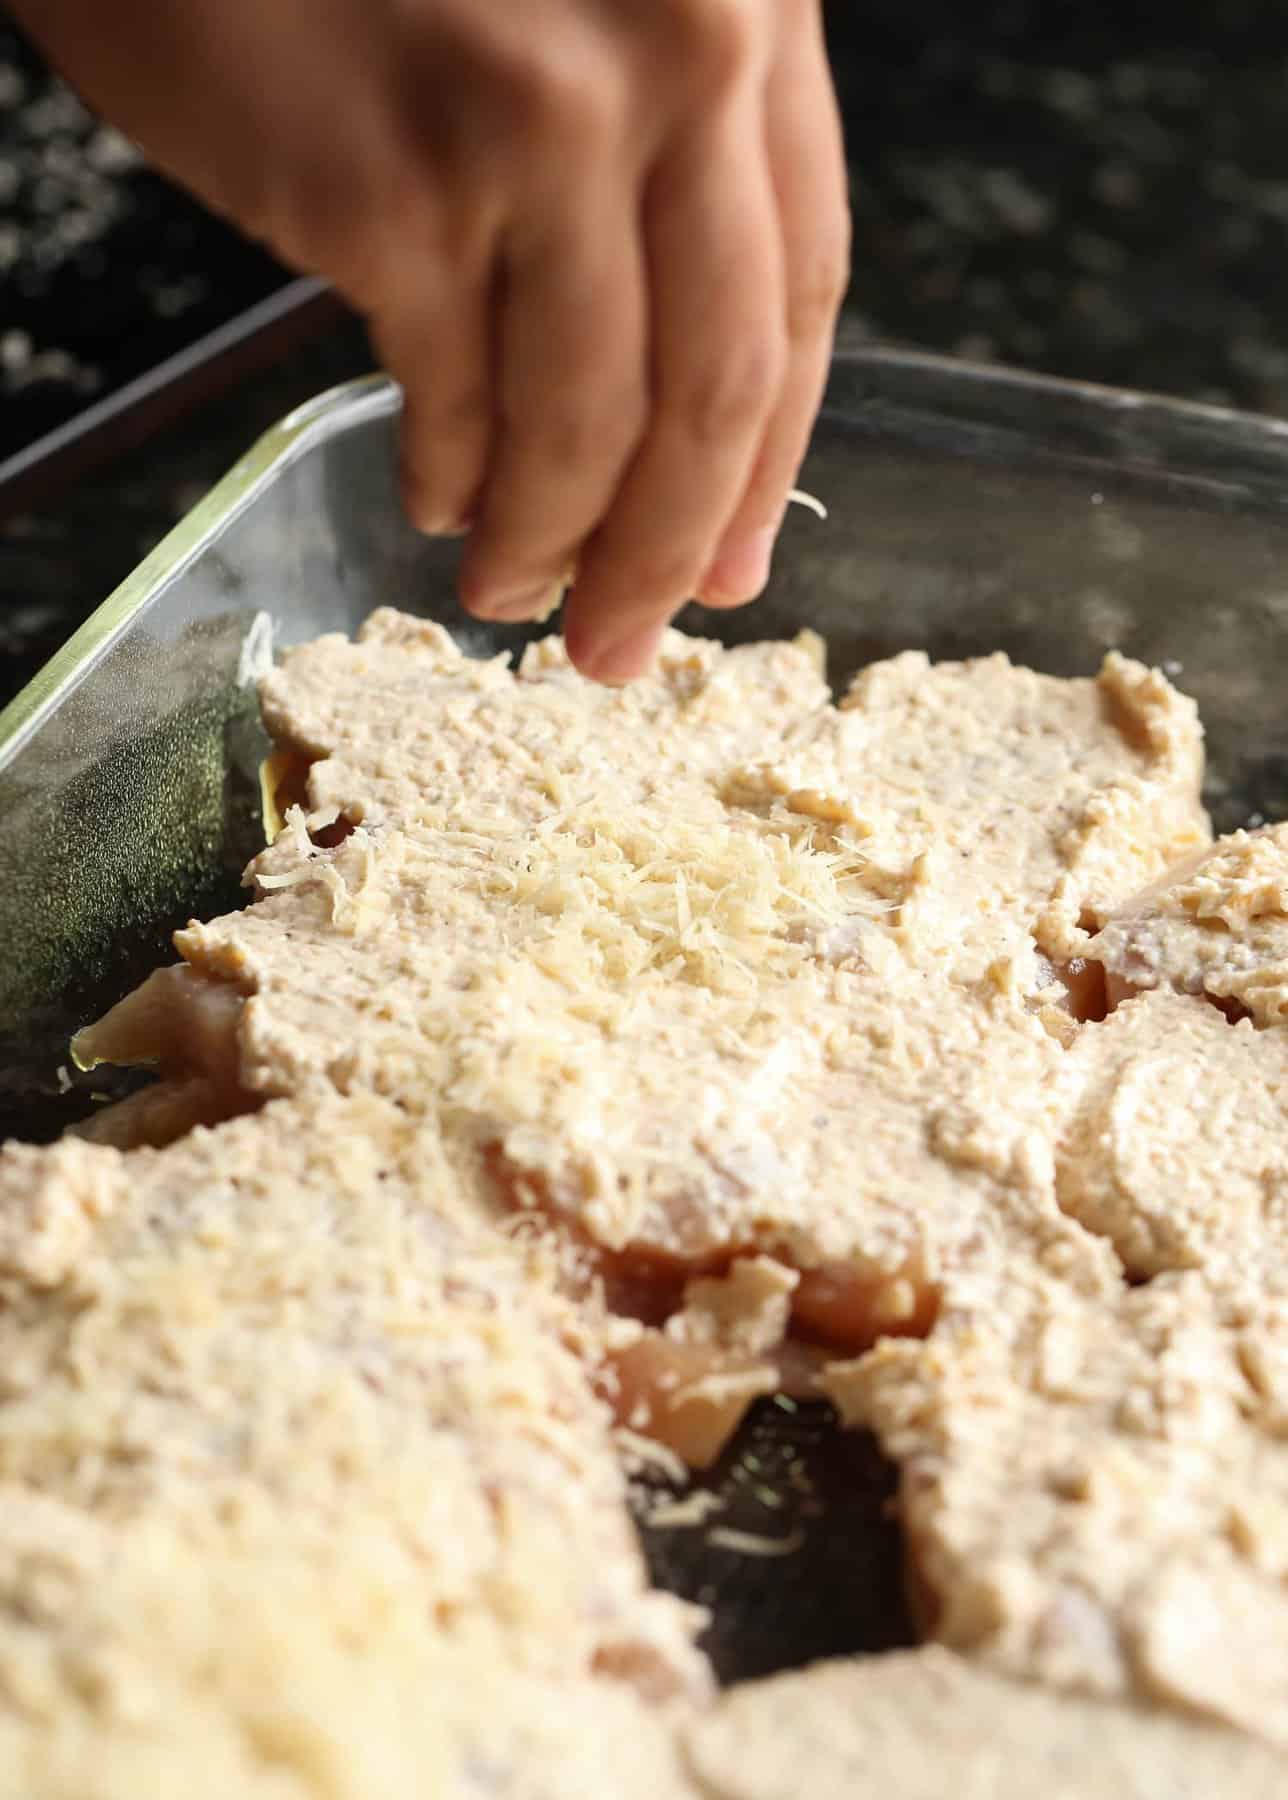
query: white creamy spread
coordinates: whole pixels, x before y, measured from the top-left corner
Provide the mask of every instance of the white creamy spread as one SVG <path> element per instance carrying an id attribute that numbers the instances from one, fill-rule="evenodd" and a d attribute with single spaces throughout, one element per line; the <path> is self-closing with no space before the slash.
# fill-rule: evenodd
<path id="1" fill-rule="evenodd" d="M 865 670 L 835 706 L 815 640 L 731 650 L 669 634 L 656 675 L 615 693 L 582 681 L 552 638 L 510 666 L 466 660 L 441 629 L 383 610 L 350 642 L 333 636 L 290 652 L 261 685 L 266 720 L 301 782 L 280 835 L 251 868 L 255 904 L 176 935 L 182 958 L 80 1039 L 83 1060 L 157 1061 L 163 1081 L 58 1146 L 0 1153 L 0 1767 L 28 1800 L 159 1791 L 301 1800 L 417 1795 L 758 1800 L 851 1793 L 876 1768 L 884 1795 L 1211 1795 L 1233 1770 L 1250 1797 L 1288 1782 L 1288 1039 L 1283 1038 L 1288 839 L 1277 830 L 1208 843 L 1196 709 L 1157 673 L 1113 655 L 1095 679 L 1057 681 L 994 658 L 936 666 L 913 654 Z M 891 1455 L 930 1649 L 752 1684 L 714 1702 L 692 1610 L 648 1588 L 626 1509 L 623 1445 L 709 1462 L 754 1397 L 783 1385 L 825 1391 Z"/>

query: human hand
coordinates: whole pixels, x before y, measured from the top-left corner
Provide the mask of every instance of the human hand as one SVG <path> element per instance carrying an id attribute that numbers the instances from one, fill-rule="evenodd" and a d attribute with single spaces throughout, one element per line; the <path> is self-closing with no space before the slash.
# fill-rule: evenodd
<path id="1" fill-rule="evenodd" d="M 411 519 L 429 532 L 470 529 L 461 576 L 463 603 L 478 616 L 511 620 L 543 615 L 574 568 L 563 625 L 574 662 L 598 679 L 625 680 L 649 664 L 661 630 L 688 597 L 733 606 L 757 594 L 822 391 L 849 256 L 845 168 L 816 0 L 273 0 L 115 0 L 20 0 L 19 11 L 84 93 L 170 173 L 297 267 L 324 275 L 368 318 L 379 354 L 403 387 L 402 482 Z"/>

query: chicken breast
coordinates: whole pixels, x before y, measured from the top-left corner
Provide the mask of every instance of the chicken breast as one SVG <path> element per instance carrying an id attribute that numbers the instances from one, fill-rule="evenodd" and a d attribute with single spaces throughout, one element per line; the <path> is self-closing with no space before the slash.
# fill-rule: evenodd
<path id="1" fill-rule="evenodd" d="M 883 1761 L 892 1800 L 963 1786 L 1006 1800 L 1025 1764 L 989 1751 L 983 1720 L 1002 1709 L 1052 1794 L 1181 1793 L 1237 1745 L 1250 1794 L 1281 1778 L 1288 1741 L 1287 1231 L 1280 981 L 1278 831 L 1209 843 L 1196 712 L 1159 674 L 1112 655 L 1095 678 L 1058 682 L 995 657 L 936 666 L 913 654 L 867 669 L 834 705 L 813 641 L 726 650 L 670 634 L 656 675 L 617 693 L 583 682 L 553 639 L 510 666 L 465 659 L 442 631 L 384 610 L 359 635 L 293 650 L 263 685 L 284 827 L 248 872 L 253 904 L 177 934 L 180 958 L 77 1040 L 80 1059 L 151 1064 L 160 1081 L 51 1151 L 8 1149 L 0 1167 L 0 1675 L 0 1754 L 31 1771 L 30 1793 L 130 1792 L 146 1748 L 178 1786 L 198 1745 L 216 1791 L 310 1796 L 413 1792 L 433 1768 L 443 1791 L 575 1799 L 628 1738 L 622 1796 L 846 1793 L 853 1767 Z M 755 1396 L 824 1391 L 897 1462 L 910 1571 L 933 1651 L 748 1688 L 713 1708 L 693 1611 L 648 1589 L 628 1519 L 617 1442 L 643 1431 L 699 1467 L 713 1461 Z"/>

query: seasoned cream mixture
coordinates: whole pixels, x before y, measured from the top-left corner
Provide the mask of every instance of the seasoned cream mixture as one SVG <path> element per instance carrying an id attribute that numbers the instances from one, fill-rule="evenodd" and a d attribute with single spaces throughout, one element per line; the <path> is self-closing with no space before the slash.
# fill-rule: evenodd
<path id="1" fill-rule="evenodd" d="M 80 1060 L 155 1064 L 161 1079 L 54 1147 L 0 1153 L 0 1791 L 35 1800 L 125 1800 L 147 1791 L 292 1800 L 405 1796 L 754 1800 L 850 1794 L 876 1768 L 887 1799 L 1210 1795 L 1234 1778 L 1254 1798 L 1288 1782 L 1288 826 L 1209 842 L 1196 711 L 1160 674 L 1113 655 L 1094 680 L 1053 680 L 996 658 L 934 666 L 915 653 L 866 669 L 834 705 L 813 639 L 728 650 L 670 633 L 656 675 L 618 692 L 583 682 L 552 638 L 509 665 L 465 659 L 442 630 L 381 610 L 353 642 L 333 636 L 291 652 L 262 685 L 281 831 L 251 868 L 252 906 L 176 935 L 180 958 L 78 1039 Z M 623 1456 L 645 1438 L 696 1467 L 711 1463 L 757 1395 L 825 1394 L 893 1458 L 926 1649 L 747 1685 L 718 1699 L 696 1640 L 702 1614 L 649 1588 L 627 1512 Z"/>

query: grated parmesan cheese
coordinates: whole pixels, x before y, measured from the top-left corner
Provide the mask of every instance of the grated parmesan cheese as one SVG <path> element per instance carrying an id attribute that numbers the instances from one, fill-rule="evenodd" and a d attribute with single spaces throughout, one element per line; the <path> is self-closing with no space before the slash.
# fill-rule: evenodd
<path id="1" fill-rule="evenodd" d="M 798 1529 L 783 1538 L 773 1538 L 728 1527 L 716 1526 L 708 1533 L 707 1541 L 713 1548 L 729 1550 L 741 1555 L 763 1558 L 786 1557 L 794 1554 L 803 1546 L 804 1534 Z"/>
<path id="2" fill-rule="evenodd" d="M 698 1489 L 679 1500 L 664 1500 L 648 1507 L 643 1517 L 649 1527 L 657 1529 L 687 1529 L 701 1527 L 713 1515 L 723 1510 L 725 1503 L 720 1496 L 710 1490 Z"/>
<path id="3" fill-rule="evenodd" d="M 687 1479 L 688 1471 L 686 1465 L 677 1455 L 655 1439 L 623 1425 L 618 1425 L 613 1432 L 613 1438 L 628 1472 L 637 1473 L 652 1468 L 678 1485 Z"/>
<path id="4" fill-rule="evenodd" d="M 826 520 L 828 516 L 828 511 L 821 501 L 803 490 L 793 489 L 789 495 L 789 501 L 812 511 L 821 519 Z"/>

